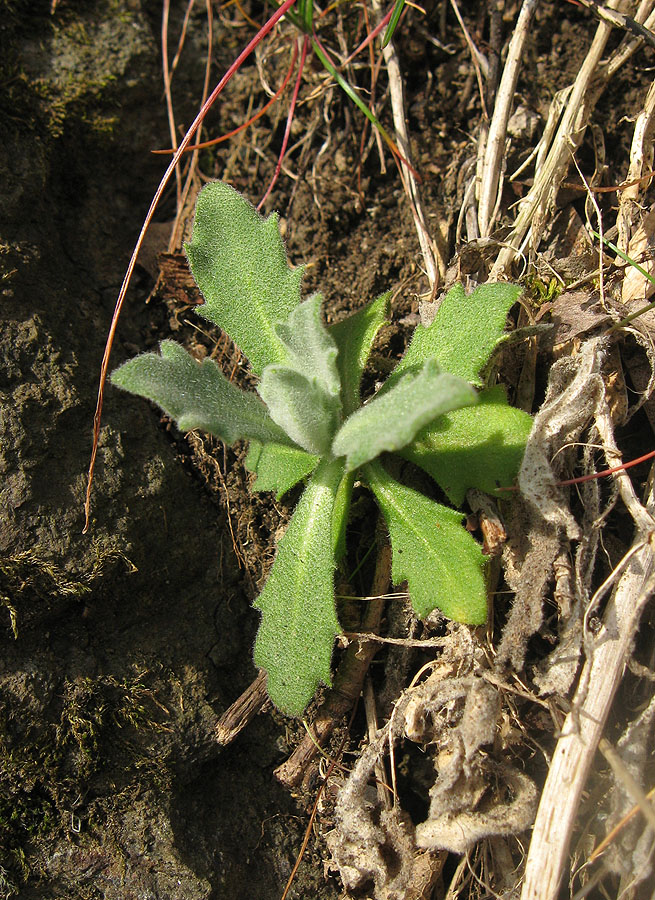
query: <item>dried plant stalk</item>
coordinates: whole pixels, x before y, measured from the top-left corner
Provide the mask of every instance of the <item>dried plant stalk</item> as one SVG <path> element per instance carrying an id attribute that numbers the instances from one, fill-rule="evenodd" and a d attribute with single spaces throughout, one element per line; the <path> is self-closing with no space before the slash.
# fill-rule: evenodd
<path id="1" fill-rule="evenodd" d="M 446 271 L 447 258 L 430 234 L 426 215 L 416 179 L 411 169 L 401 159 L 400 167 L 404 188 L 409 199 L 430 288 L 435 290 Z M 398 58 L 392 40 L 383 49 L 383 55 L 388 75 L 394 128 L 399 147 L 406 160 L 411 164 L 410 147 L 406 122 L 403 83 Z M 379 17 L 381 8 L 379 0 L 373 0 L 373 8 Z"/>
<path id="2" fill-rule="evenodd" d="M 500 181 L 500 173 L 504 156 L 507 127 L 512 108 L 521 62 L 525 55 L 524 48 L 539 0 L 526 0 L 521 9 L 514 32 L 511 39 L 486 142 L 481 184 L 479 189 L 478 222 L 481 237 L 487 237 L 493 227 L 493 218 Z"/>
<path id="3" fill-rule="evenodd" d="M 216 742 L 221 746 L 225 746 L 231 743 L 262 709 L 268 700 L 266 689 L 267 674 L 264 670 L 260 670 L 256 678 L 249 686 L 223 714 L 217 723 L 215 729 Z"/>
<path id="4" fill-rule="evenodd" d="M 626 180 L 631 185 L 619 193 L 619 209 L 617 217 L 618 235 L 617 246 L 626 253 L 628 248 L 634 219 L 634 211 L 640 197 L 645 193 L 650 181 L 643 182 L 639 181 L 645 173 L 652 170 L 654 157 L 653 144 L 653 135 L 655 128 L 655 82 L 653 82 L 648 91 L 643 108 L 636 120 L 630 155 L 630 163 Z"/>
<path id="5" fill-rule="evenodd" d="M 526 868 L 521 900 L 555 900 L 568 854 L 569 843 L 581 795 L 615 695 L 631 652 L 633 640 L 646 604 L 655 586 L 655 559 L 652 542 L 655 531 L 655 521 L 651 519 L 651 531 L 647 534 L 638 528 L 633 546 L 624 559 L 625 567 L 608 604 L 601 629 L 595 637 L 591 653 L 585 664 L 572 709 L 565 721 L 552 761 L 537 813 Z M 649 518 L 654 508 L 652 496 L 648 511 Z"/>
<path id="6" fill-rule="evenodd" d="M 490 278 L 496 281 L 509 268 L 529 232 L 533 246 L 537 245 L 541 235 L 548 209 L 553 207 L 558 189 L 567 172 L 572 153 L 580 146 L 591 109 L 598 96 L 598 90 L 590 91 L 592 80 L 597 71 L 612 29 L 608 24 L 601 23 L 598 27 L 590 48 L 569 95 L 558 129 L 542 166 L 537 169 L 533 185 L 521 204 L 520 210 L 511 232 L 493 267 Z M 610 0 L 607 6 L 611 8 L 618 5 L 619 0 Z"/>

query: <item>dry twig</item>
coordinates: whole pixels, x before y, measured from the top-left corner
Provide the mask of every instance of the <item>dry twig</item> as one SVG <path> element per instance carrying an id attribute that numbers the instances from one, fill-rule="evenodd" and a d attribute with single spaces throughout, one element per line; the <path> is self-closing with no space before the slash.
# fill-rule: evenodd
<path id="1" fill-rule="evenodd" d="M 646 510 L 642 507 L 629 557 L 606 609 L 601 629 L 591 641 L 591 652 L 584 666 L 580 683 L 557 745 L 539 805 L 527 862 L 521 900 L 555 900 L 567 858 L 569 843 L 579 803 L 614 697 L 622 676 L 642 614 L 655 585 L 655 560 L 653 546 L 655 500 L 651 494 Z"/>
<path id="2" fill-rule="evenodd" d="M 418 184 L 411 169 L 411 153 L 405 116 L 403 83 L 398 58 L 391 40 L 383 50 L 383 54 L 388 74 L 391 101 L 394 125 L 397 141 L 404 158 L 400 160 L 400 169 L 406 194 L 409 199 L 430 288 L 434 290 L 445 273 L 447 260 L 444 254 L 430 234 L 427 223 L 427 218 L 420 195 Z M 379 0 L 373 0 L 373 8 L 380 17 L 381 7 Z"/>
<path id="3" fill-rule="evenodd" d="M 487 237 L 493 229 L 498 197 L 508 123 L 510 116 L 522 59 L 525 57 L 524 49 L 539 0 L 526 0 L 521 9 L 509 47 L 507 59 L 498 91 L 484 151 L 484 159 L 479 189 L 478 216 L 479 231 L 482 237 Z"/>
<path id="4" fill-rule="evenodd" d="M 260 670 L 259 674 L 249 686 L 223 714 L 216 725 L 215 732 L 217 743 L 221 746 L 229 745 L 238 735 L 262 709 L 268 700 L 266 689 L 267 674 L 264 670 Z"/>
<path id="5" fill-rule="evenodd" d="M 497 279 L 508 270 L 525 241 L 529 238 L 533 249 L 539 244 L 548 211 L 554 209 L 557 192 L 567 172 L 572 153 L 580 146 L 592 110 L 607 82 L 610 73 L 616 70 L 607 66 L 601 71 L 599 66 L 613 27 L 602 21 L 598 27 L 590 48 L 567 98 L 564 110 L 551 142 L 547 143 L 554 128 L 554 120 L 549 120 L 551 127 L 545 131 L 540 145 L 534 182 L 530 190 L 521 203 L 519 213 L 505 245 L 499 254 L 491 273 L 491 280 Z M 619 0 L 611 0 L 607 7 L 616 7 Z"/>

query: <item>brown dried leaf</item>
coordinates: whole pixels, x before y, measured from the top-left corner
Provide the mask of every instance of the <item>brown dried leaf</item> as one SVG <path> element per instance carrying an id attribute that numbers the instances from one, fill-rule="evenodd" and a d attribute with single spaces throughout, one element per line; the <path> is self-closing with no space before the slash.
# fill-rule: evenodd
<path id="1" fill-rule="evenodd" d="M 611 318 L 603 308 L 597 291 L 580 289 L 573 291 L 566 291 L 561 294 L 551 303 L 545 304 L 540 308 L 537 320 L 541 320 L 548 312 L 555 327 L 552 337 L 552 345 L 556 353 L 564 345 L 570 343 L 573 339 L 583 337 L 601 326 L 613 324 Z"/>
<path id="2" fill-rule="evenodd" d="M 184 304 L 194 306 L 200 305 L 204 302 L 201 294 L 191 274 L 186 257 L 183 253 L 160 253 L 158 257 L 159 267 L 158 291 L 167 299 L 171 299 Z"/>
<path id="3" fill-rule="evenodd" d="M 655 239 L 655 206 L 652 206 L 640 225 L 630 239 L 627 251 L 627 255 L 636 262 L 651 275 L 655 275 L 655 255 L 653 251 L 653 243 Z M 626 308 L 627 313 L 634 312 L 641 306 L 648 302 L 655 292 L 655 285 L 647 279 L 633 266 L 629 266 L 626 271 L 622 287 L 621 299 Z M 642 324 L 646 326 L 651 332 L 655 332 L 655 310 L 641 316 Z"/>

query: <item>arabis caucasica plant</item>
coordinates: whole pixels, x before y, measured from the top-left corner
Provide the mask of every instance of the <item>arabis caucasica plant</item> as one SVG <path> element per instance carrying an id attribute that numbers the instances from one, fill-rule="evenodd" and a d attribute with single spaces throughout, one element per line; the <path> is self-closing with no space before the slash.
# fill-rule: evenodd
<path id="1" fill-rule="evenodd" d="M 275 213 L 265 219 L 236 191 L 222 182 L 204 187 L 198 198 L 192 240 L 185 246 L 192 273 L 206 303 L 197 312 L 224 330 L 248 359 L 258 382 L 256 394 L 234 386 L 211 359 L 198 362 L 175 342 L 164 340 L 158 353 L 146 353 L 122 365 L 112 376 L 113 384 L 154 401 L 185 431 L 200 428 L 230 444 L 242 438 L 250 442 L 246 465 L 257 477 L 253 488 L 283 494 L 302 480 L 306 482 L 256 606 L 263 613 L 254 651 L 255 664 L 268 672 L 268 693 L 279 708 L 288 714 L 301 715 L 320 682 L 330 684 L 330 666 L 335 637 L 340 630 L 335 607 L 333 575 L 345 552 L 345 534 L 353 482 L 358 479 L 372 490 L 384 516 L 392 543 L 392 573 L 395 584 L 405 581 L 417 616 L 424 617 L 438 607 L 448 618 L 475 625 L 486 619 L 485 560 L 479 545 L 462 525 L 462 514 L 395 480 L 385 467 L 385 454 L 396 453 L 427 471 L 455 507 L 461 505 L 469 487 L 489 492 L 511 483 L 517 471 L 531 422 L 529 416 L 509 406 L 501 386 L 484 388 L 479 375 L 502 337 L 508 312 L 521 290 L 510 284 L 484 284 L 467 296 L 458 284 L 445 296 L 431 325 L 418 325 L 403 359 L 373 396 L 362 403 L 359 384 L 375 337 L 386 317 L 388 294 L 377 298 L 331 328 L 322 323 L 320 294 L 301 299 L 302 268 L 289 268 Z"/>

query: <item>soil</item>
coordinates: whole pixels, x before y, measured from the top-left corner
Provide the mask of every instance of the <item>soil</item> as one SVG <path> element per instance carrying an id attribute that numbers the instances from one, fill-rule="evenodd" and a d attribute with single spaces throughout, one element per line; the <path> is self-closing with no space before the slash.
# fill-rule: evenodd
<path id="1" fill-rule="evenodd" d="M 297 499 L 252 495 L 242 447 L 228 448 L 203 435 L 184 436 L 152 406 L 109 388 L 105 399 L 89 531 L 84 535 L 84 500 L 100 362 L 118 289 L 164 163 L 149 151 L 170 144 L 162 92 L 161 5 L 153 0 L 50 1 L 2 0 L 0 6 L 1 74 L 0 210 L 2 283 L 0 485 L 0 897 L 208 900 L 280 898 L 301 846 L 314 793 L 293 796 L 272 777 L 303 731 L 270 708 L 225 748 L 213 736 L 220 715 L 256 677 L 251 652 L 259 616 L 250 608 L 273 557 L 274 540 Z M 264 209 L 280 211 L 290 260 L 306 266 L 304 291 L 321 290 L 329 322 L 391 287 L 392 319 L 376 347 L 377 357 L 397 358 L 417 318 L 420 297 L 428 293 L 413 222 L 391 154 L 382 173 L 377 146 L 362 120 L 314 63 L 307 70 L 284 170 Z M 398 35 L 413 153 L 426 205 L 453 255 L 462 188 L 457 175 L 475 152 L 471 137 L 482 115 L 474 69 L 454 19 L 440 30 L 445 3 L 413 15 Z M 156 263 L 176 208 L 174 190 L 168 190 L 131 287 L 113 348 L 112 366 L 172 335 L 200 355 L 213 351 L 246 384 L 249 376 L 233 347 L 193 315 L 194 290 L 161 279 L 155 294 Z M 574 78 L 593 26 L 586 10 L 543 5 L 518 90 L 524 106 L 543 116 L 554 93 Z M 202 176 L 224 178 L 257 202 L 273 174 L 286 122 L 283 104 L 229 143 L 200 154 Z M 619 182 L 627 167 L 631 131 L 621 117 L 637 111 L 649 78 L 638 70 L 643 56 L 601 100 L 598 117 L 604 120 L 609 184 Z M 205 10 L 193 7 L 173 91 L 177 124 L 192 121 L 201 95 L 207 39 Z M 303 858 L 288 897 L 334 899 L 344 895 L 322 837 L 331 822 L 328 808 Z M 266 100 L 257 65 L 250 60 L 207 121 L 205 136 L 229 131 Z M 253 32 L 235 6 L 214 13 L 212 79 L 217 80 Z M 271 86 L 284 76 L 293 28 L 285 23 L 258 62 Z M 355 7 L 326 25 L 330 39 L 355 46 L 364 24 Z M 416 778 L 402 789 L 421 817 L 427 791 L 416 759 Z M 469 28 L 484 42 L 487 4 L 479 2 L 465 12 Z M 631 455 L 649 450 L 645 417 L 624 439 Z M 614 559 L 630 537 L 630 523 L 616 518 L 609 551 Z M 553 725 L 534 715 L 525 727 L 552 748 Z M 523 349 L 505 363 L 504 381 L 515 390 Z M 170 34 L 179 35 L 187 4 L 174 2 Z M 550 355 L 544 354 L 535 392 L 543 394 Z M 364 724 L 355 720 L 351 749 L 355 754 Z M 390 128 L 388 101 L 379 100 L 379 114 Z M 263 12 L 255 2 L 244 9 L 259 22 Z M 506 209 L 525 185 L 505 192 Z M 591 140 L 580 153 L 593 168 Z M 530 774 L 543 781 L 543 764 L 534 763 Z M 509 30 L 515 11 L 507 6 L 503 27 Z M 358 522 L 371 512 L 362 496 Z M 448 52 L 427 34 L 445 36 Z M 519 139 L 510 166 L 522 155 Z"/>

